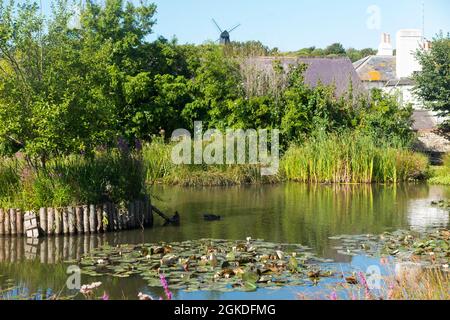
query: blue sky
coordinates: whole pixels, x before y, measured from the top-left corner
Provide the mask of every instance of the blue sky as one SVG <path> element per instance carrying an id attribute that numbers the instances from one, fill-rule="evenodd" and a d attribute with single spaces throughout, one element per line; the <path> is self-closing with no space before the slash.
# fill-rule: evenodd
<path id="1" fill-rule="evenodd" d="M 342 0 L 338 1 L 326 0 L 319 1 L 309 0 L 155 0 L 146 0 L 156 3 L 158 7 L 157 17 L 158 22 L 154 29 L 155 35 L 161 35 L 169 38 L 176 36 L 180 43 L 202 43 L 208 40 L 217 40 L 218 31 L 211 21 L 214 17 L 221 27 L 227 29 L 239 23 L 243 25 L 232 33 L 232 39 L 241 41 L 258 40 L 271 47 L 277 47 L 284 51 L 293 50 L 308 46 L 324 47 L 333 42 L 340 42 L 346 47 L 364 48 L 368 47 L 377 48 L 381 32 L 391 33 L 394 42 L 397 30 L 404 28 L 422 28 L 422 2 L 425 2 L 425 35 L 430 38 L 439 31 L 450 32 L 450 0 Z M 44 6 L 48 6 L 48 0 L 43 0 Z M 368 22 L 379 21 L 379 23 L 371 23 L 369 29 Z M 376 6 L 374 11 L 372 6 Z"/>

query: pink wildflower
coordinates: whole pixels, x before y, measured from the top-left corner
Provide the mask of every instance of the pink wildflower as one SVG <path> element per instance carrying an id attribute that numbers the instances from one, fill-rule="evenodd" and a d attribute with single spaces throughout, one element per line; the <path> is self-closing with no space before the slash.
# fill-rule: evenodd
<path id="1" fill-rule="evenodd" d="M 160 274 L 160 281 L 164 289 L 166 296 L 167 300 L 172 300 L 172 294 L 170 290 L 169 291 L 168 283 L 164 275 L 162 274 Z"/>

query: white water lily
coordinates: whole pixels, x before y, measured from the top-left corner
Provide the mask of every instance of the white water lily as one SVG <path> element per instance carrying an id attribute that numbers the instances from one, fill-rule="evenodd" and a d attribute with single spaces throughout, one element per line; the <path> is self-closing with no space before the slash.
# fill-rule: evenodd
<path id="1" fill-rule="evenodd" d="M 141 291 L 138 295 L 139 300 L 153 300 L 153 298 L 149 295 L 145 294 L 144 295 Z"/>

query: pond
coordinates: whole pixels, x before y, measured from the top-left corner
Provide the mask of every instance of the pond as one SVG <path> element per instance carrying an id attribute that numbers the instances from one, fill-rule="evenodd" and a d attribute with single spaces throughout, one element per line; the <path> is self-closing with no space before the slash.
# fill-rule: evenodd
<path id="1" fill-rule="evenodd" d="M 18 238 L 0 238 L 0 294 L 7 297 L 26 296 L 30 294 L 37 294 L 36 298 L 45 298 L 55 294 L 67 295 L 77 293 L 66 289 L 67 266 L 63 261 L 79 259 L 83 254 L 103 245 L 154 243 L 162 241 L 175 242 L 208 238 L 215 239 L 244 240 L 248 237 L 278 243 L 303 244 L 319 257 L 333 260 L 333 266 L 339 270 L 365 270 L 369 265 L 377 263 L 376 259 L 359 256 L 353 257 L 340 254 L 334 248 L 337 244 L 328 237 L 344 234 L 374 234 L 401 229 L 425 230 L 438 227 L 450 227 L 450 217 L 448 211 L 431 205 L 431 201 L 449 198 L 450 188 L 422 184 L 388 185 L 309 185 L 290 183 L 278 185 L 208 188 L 189 188 L 158 186 L 153 189 L 155 197 L 154 204 L 169 215 L 179 211 L 182 225 L 164 227 L 162 219 L 155 215 L 155 227 L 144 231 L 130 231 L 112 234 L 51 238 L 34 241 Z M 181 290 L 173 290 L 175 299 L 295 299 L 298 293 L 321 295 L 321 289 L 337 279 L 325 279 L 317 285 L 310 283 L 296 287 L 285 287 L 277 289 L 259 289 L 254 292 L 224 292 L 204 291 L 188 292 Z M 139 276 L 124 278 L 109 277 L 93 278 L 82 276 L 82 284 L 101 280 L 102 288 L 114 299 L 136 299 L 139 291 L 154 296 L 164 295 L 162 289 L 148 287 L 147 282 Z M 222 216 L 220 221 L 205 221 L 202 216 L 206 213 Z"/>

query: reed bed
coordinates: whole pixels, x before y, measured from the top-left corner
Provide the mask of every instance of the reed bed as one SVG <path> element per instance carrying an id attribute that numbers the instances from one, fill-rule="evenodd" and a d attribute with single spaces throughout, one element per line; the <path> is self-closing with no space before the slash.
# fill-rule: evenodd
<path id="1" fill-rule="evenodd" d="M 370 137 L 357 134 L 329 134 L 316 136 L 301 144 L 291 146 L 283 157 L 281 166 L 286 179 L 306 183 L 393 183 L 418 179 L 422 177 L 428 166 L 428 159 L 423 155 L 407 150 L 377 143 Z"/>
<path id="2" fill-rule="evenodd" d="M 223 186 L 232 185 L 274 183 L 285 181 L 294 181 L 308 183 L 394 183 L 424 178 L 428 167 L 428 157 L 403 148 L 376 142 L 370 137 L 355 133 L 348 134 L 324 134 L 313 137 L 301 144 L 291 145 L 282 157 L 279 173 L 275 176 L 261 177 L 261 171 L 259 165 L 174 165 L 171 160 L 172 144 L 167 144 L 162 141 L 155 141 L 143 148 L 143 156 L 147 174 L 146 179 L 148 183 L 189 186 Z"/>

